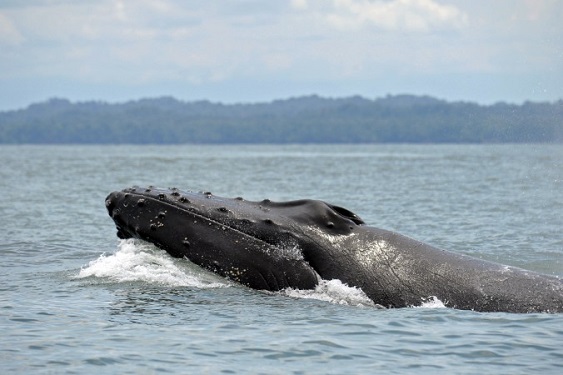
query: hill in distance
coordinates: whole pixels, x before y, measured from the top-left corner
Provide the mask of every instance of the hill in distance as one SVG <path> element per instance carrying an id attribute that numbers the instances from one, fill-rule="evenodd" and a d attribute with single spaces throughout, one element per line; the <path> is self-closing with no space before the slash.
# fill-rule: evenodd
<path id="1" fill-rule="evenodd" d="M 263 103 L 243 104 L 224 104 L 205 101 L 183 102 L 170 97 L 144 99 L 116 104 L 95 101 L 73 103 L 65 99 L 55 98 L 20 110 L 0 112 L 0 143 L 7 144 L 191 144 L 284 143 L 563 143 L 563 100 L 552 103 L 538 103 L 481 105 L 468 102 L 449 102 L 427 96 L 397 95 L 372 100 L 357 96 L 342 98 L 325 98 L 313 95 Z"/>

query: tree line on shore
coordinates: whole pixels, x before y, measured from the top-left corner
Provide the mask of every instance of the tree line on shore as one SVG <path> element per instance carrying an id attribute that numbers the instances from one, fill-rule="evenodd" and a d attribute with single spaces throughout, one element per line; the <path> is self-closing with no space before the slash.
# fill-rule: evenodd
<path id="1" fill-rule="evenodd" d="M 556 102 L 481 105 L 468 102 L 449 102 L 426 96 L 399 95 L 370 100 L 362 97 L 325 98 L 314 95 L 262 103 L 244 104 L 223 104 L 206 101 L 184 102 L 168 97 L 145 99 L 116 104 L 95 101 L 73 103 L 65 99 L 51 99 L 20 110 L 0 112 L 0 143 L 7 144 L 146 144 L 299 143 L 557 143 L 563 142 L 563 99 Z"/>

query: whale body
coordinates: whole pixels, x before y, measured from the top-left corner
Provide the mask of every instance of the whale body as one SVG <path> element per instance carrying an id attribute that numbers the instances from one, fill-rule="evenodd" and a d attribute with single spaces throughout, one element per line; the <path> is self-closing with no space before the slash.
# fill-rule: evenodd
<path id="1" fill-rule="evenodd" d="M 254 289 L 276 291 L 287 288 L 312 289 L 322 280 L 338 279 L 347 285 L 359 288 L 375 303 L 385 307 L 401 307 L 416 306 L 433 297 L 440 299 L 447 307 L 487 312 L 499 311 L 520 313 L 543 312 L 563 312 L 563 281 L 559 278 L 479 259 L 440 249 L 394 232 L 369 226 L 357 215 L 346 209 L 319 200 L 305 199 L 285 202 L 261 201 L 247 201 L 242 198 L 223 198 L 207 192 L 195 192 L 149 187 L 134 187 L 111 193 L 106 199 L 106 207 L 116 226 L 118 238 L 138 238 L 152 243 L 175 257 L 183 257 L 204 268 Z"/>

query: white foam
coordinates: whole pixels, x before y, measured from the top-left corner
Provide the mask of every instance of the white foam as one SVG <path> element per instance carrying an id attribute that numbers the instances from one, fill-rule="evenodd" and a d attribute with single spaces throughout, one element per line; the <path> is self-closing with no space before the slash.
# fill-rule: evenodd
<path id="1" fill-rule="evenodd" d="M 416 308 L 424 308 L 429 309 L 442 308 L 446 308 L 446 307 L 442 301 L 435 296 L 431 296 L 430 298 L 424 299 L 420 306 L 413 306 Z"/>
<path id="2" fill-rule="evenodd" d="M 174 286 L 206 288 L 213 288 L 229 286 L 229 282 L 186 261 L 178 262 L 171 257 L 165 252 L 156 248 L 152 245 L 138 240 L 130 239 L 120 241 L 118 249 L 114 254 L 108 255 L 103 254 L 97 259 L 92 261 L 74 277 L 80 279 L 92 277 L 104 279 L 114 282 L 134 282 L 138 281 L 167 286 Z"/>
<path id="3" fill-rule="evenodd" d="M 355 287 L 351 287 L 341 282 L 340 280 L 335 279 L 333 280 L 321 280 L 320 282 L 314 290 L 301 290 L 289 288 L 282 291 L 281 293 L 288 296 L 296 298 L 314 299 L 342 305 L 359 306 L 365 306 L 380 307 L 367 297 L 367 295 L 360 289 Z"/>

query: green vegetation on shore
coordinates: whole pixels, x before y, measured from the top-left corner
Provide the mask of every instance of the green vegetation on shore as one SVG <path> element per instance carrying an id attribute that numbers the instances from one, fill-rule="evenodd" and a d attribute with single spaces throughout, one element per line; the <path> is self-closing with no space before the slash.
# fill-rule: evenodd
<path id="1" fill-rule="evenodd" d="M 256 104 L 222 104 L 206 101 L 184 102 L 168 97 L 145 99 L 118 104 L 95 102 L 72 103 L 64 99 L 53 99 L 15 111 L 0 112 L 0 144 L 110 144 L 249 143 L 507 143 L 537 142 L 552 143 L 563 143 L 563 100 L 553 103 L 525 103 L 520 105 L 501 103 L 486 106 L 465 102 L 448 102 L 425 96 L 400 95 L 371 100 L 360 97 L 352 97 L 335 99 L 309 96 Z"/>

